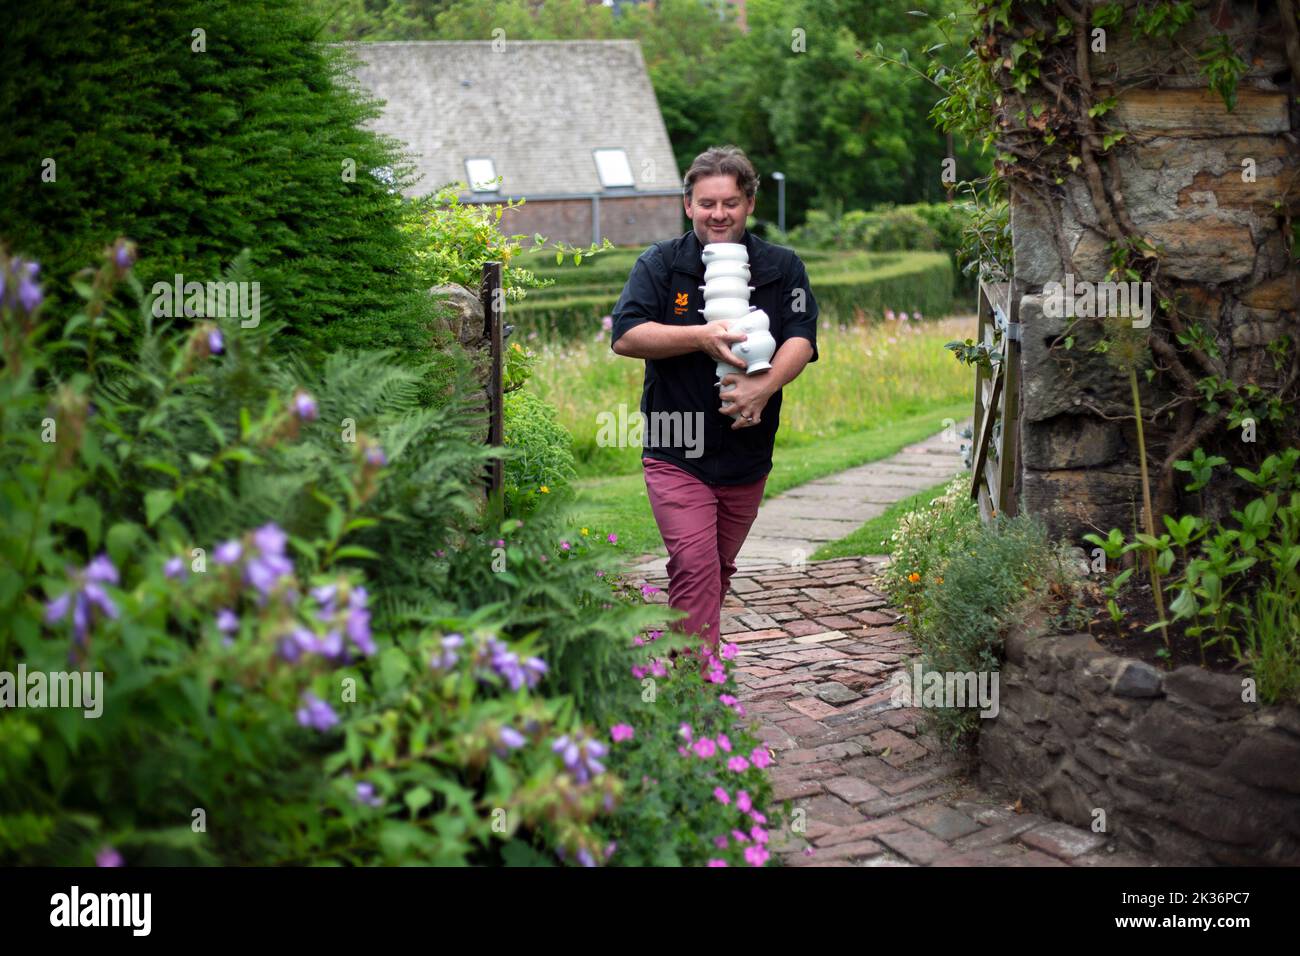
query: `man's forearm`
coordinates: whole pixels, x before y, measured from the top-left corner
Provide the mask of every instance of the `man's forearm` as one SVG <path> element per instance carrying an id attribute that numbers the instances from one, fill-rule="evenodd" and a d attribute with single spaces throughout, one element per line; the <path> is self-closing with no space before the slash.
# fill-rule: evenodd
<path id="1" fill-rule="evenodd" d="M 662 359 L 686 354 L 701 349 L 701 337 L 706 325 L 690 325 L 680 326 L 650 321 L 633 327 L 623 334 L 612 347 L 618 355 L 640 359 Z"/>
<path id="2" fill-rule="evenodd" d="M 804 337 L 791 337 L 783 343 L 771 360 L 772 368 L 763 373 L 772 394 L 782 388 L 801 373 L 813 354 L 811 342 Z"/>

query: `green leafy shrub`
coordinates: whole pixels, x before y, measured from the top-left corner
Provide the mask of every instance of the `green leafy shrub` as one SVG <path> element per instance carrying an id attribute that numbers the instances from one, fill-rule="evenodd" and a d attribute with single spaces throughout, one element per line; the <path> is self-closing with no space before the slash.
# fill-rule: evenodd
<path id="1" fill-rule="evenodd" d="M 908 250 L 927 251 L 937 248 L 939 237 L 926 220 L 911 209 L 896 208 L 879 212 L 874 220 L 862 233 L 863 244 L 872 251 Z"/>
<path id="2" fill-rule="evenodd" d="M 978 526 L 978 508 L 969 495 L 969 478 L 953 478 L 941 495 L 926 504 L 910 510 L 901 516 L 890 538 L 891 561 L 883 573 L 883 579 L 897 605 L 911 618 L 918 617 L 929 588 L 936 583 L 948 558 L 958 551 L 966 549 Z"/>
<path id="3" fill-rule="evenodd" d="M 539 494 L 564 495 L 576 475 L 571 436 L 557 420 L 555 409 L 535 394 L 525 389 L 508 393 L 504 397 L 504 439 L 506 447 L 515 450 L 517 454 L 507 459 L 505 465 L 505 482 L 507 497 L 517 508 L 527 502 L 536 502 Z M 531 503 L 515 513 L 527 514 L 535 505 Z"/>
<path id="4" fill-rule="evenodd" d="M 995 520 L 990 526 L 982 523 L 960 479 L 930 505 L 904 517 L 893 537 L 896 546 L 885 579 L 887 591 L 907 616 L 909 631 L 920 650 L 924 671 L 994 673 L 1000 669 L 1002 635 L 1033 595 L 1042 593 L 1051 582 L 1066 580 L 1062 557 L 1049 541 L 1044 526 L 1029 516 Z M 954 750 L 970 746 L 978 732 L 978 708 L 935 708 L 927 710 L 929 731 Z"/>
<path id="5" fill-rule="evenodd" d="M 246 331 L 233 320 L 174 330 L 153 326 L 147 307 L 132 316 L 111 298 L 119 282 L 141 292 L 129 273 L 129 247 L 119 242 L 92 281 L 77 285 L 86 305 L 56 326 L 27 265 L 2 258 L 0 417 L 0 671 L 102 674 L 97 717 L 70 708 L 26 707 L 0 720 L 0 859 L 11 863 L 472 863 L 595 862 L 606 845 L 591 821 L 615 807 L 620 781 L 595 769 L 608 746 L 593 738 L 566 687 L 594 688 L 575 661 L 605 647 L 610 675 L 648 610 L 601 581 L 584 591 L 588 568 L 558 560 L 491 593 L 469 570 L 480 566 L 472 485 L 486 451 L 467 439 L 456 412 L 419 406 L 420 370 L 397 367 L 385 355 L 340 355 L 312 370 L 271 357 L 274 322 Z M 110 334 L 135 345 L 128 359 L 94 352 L 92 343 Z M 49 363 L 60 350 L 85 368 L 60 381 Z M 598 616 L 580 605 L 602 589 L 607 601 Z M 599 617 L 598 626 L 559 633 L 584 617 Z M 530 530 L 538 543 L 553 534 L 538 520 Z"/>
<path id="6" fill-rule="evenodd" d="M 919 251 L 941 250 L 947 253 L 955 275 L 965 275 L 962 270 L 964 251 L 972 242 L 971 232 L 975 227 L 975 206 L 968 202 L 944 202 L 940 203 L 919 203 L 895 207 L 884 206 L 871 210 L 811 210 L 805 223 L 791 232 L 787 241 L 808 249 L 862 249 L 875 251 L 896 250 Z M 960 295 L 967 296 L 974 292 L 973 280 L 963 278 L 959 286 Z"/>
<path id="7" fill-rule="evenodd" d="M 454 282 L 472 290 L 479 289 L 484 262 L 497 261 L 502 262 L 502 283 L 506 302 L 521 302 L 529 289 L 546 287 L 550 280 L 540 277 L 520 259 L 524 234 L 506 236 L 500 230 L 500 221 L 505 212 L 524 205 L 525 201 L 501 203 L 462 203 L 458 195 L 469 187 L 463 182 L 455 182 L 443 186 L 431 195 L 411 199 L 404 208 L 400 231 L 411 240 L 414 270 L 422 289 Z M 583 256 L 593 256 L 612 246 L 607 238 L 601 247 L 592 246 L 584 250 L 571 250 L 580 263 Z M 540 250 L 547 246 L 547 239 L 538 234 L 533 237 L 533 248 Z M 564 248 L 561 244 L 557 251 L 564 256 Z"/>
<path id="8" fill-rule="evenodd" d="M 631 636 L 663 618 L 663 609 L 644 607 L 642 593 L 621 574 L 621 553 L 617 547 L 617 534 L 593 537 L 580 531 L 568 531 L 575 523 L 572 503 L 546 495 L 528 519 L 506 519 L 497 538 L 488 533 L 466 541 L 455 561 L 445 563 L 446 576 L 438 581 L 438 591 L 455 601 L 451 613 L 488 617 L 501 633 L 522 641 L 543 635 L 549 667 L 548 686 L 573 697 L 584 714 L 599 722 L 614 718 L 608 699 L 622 693 L 633 662 Z"/>
<path id="9" fill-rule="evenodd" d="M 1238 496 L 1242 486 L 1258 495 L 1231 512 L 1233 523 L 1226 525 L 1194 515 L 1162 518 L 1166 533 L 1156 535 L 1137 533 L 1129 541 L 1119 529 L 1110 530 L 1108 557 L 1136 551 L 1149 557 L 1168 580 L 1164 588 L 1173 596 L 1169 608 L 1172 620 L 1186 622 L 1186 633 L 1204 648 L 1223 643 L 1236 660 L 1256 677 L 1260 702 L 1300 701 L 1300 635 L 1294 625 L 1300 612 L 1300 449 L 1292 448 L 1266 458 L 1255 472 L 1241 466 L 1232 470 L 1239 481 L 1231 490 L 1213 471 L 1228 462 L 1221 456 L 1208 456 L 1198 447 L 1191 460 L 1176 462 L 1175 469 L 1189 474 L 1188 491 L 1201 491 L 1212 484 L 1229 498 Z M 1117 572 L 1111 590 L 1119 590 L 1129 570 Z"/>

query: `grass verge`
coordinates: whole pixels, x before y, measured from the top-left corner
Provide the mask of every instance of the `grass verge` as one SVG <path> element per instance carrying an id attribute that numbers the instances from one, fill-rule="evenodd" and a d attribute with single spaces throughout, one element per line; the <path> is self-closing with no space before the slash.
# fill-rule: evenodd
<path id="1" fill-rule="evenodd" d="M 908 445 L 918 442 L 942 430 L 945 418 L 960 421 L 970 414 L 969 400 L 934 405 L 926 411 L 916 412 L 870 429 L 844 433 L 830 439 L 802 444 L 795 449 L 777 447 L 765 492 L 765 500 L 804 483 L 860 465 L 890 457 Z M 663 552 L 662 540 L 649 505 L 642 472 L 633 474 L 580 480 L 575 483 L 576 501 L 583 524 L 604 532 L 615 531 L 619 537 L 619 543 L 632 556 Z"/>
<path id="2" fill-rule="evenodd" d="M 858 529 L 841 539 L 825 544 L 815 552 L 810 560 L 822 560 L 860 555 L 891 554 L 893 544 L 890 539 L 903 516 L 908 512 L 927 505 L 942 494 L 951 479 L 891 505 L 880 515 L 866 522 Z"/>

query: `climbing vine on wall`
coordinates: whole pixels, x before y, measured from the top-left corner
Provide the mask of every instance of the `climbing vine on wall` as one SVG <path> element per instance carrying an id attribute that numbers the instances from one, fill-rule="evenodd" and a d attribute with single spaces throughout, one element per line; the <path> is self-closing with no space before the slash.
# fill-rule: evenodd
<path id="1" fill-rule="evenodd" d="M 1149 282 L 1155 298 L 1151 327 L 1145 331 L 1142 374 L 1153 397 L 1138 414 L 1165 439 L 1154 472 L 1156 514 L 1170 513 L 1175 502 L 1175 464 L 1196 449 L 1234 441 L 1231 430 L 1249 423 L 1267 434 L 1253 446 L 1235 442 L 1234 459 L 1251 461 L 1255 449 L 1297 444 L 1297 386 L 1300 364 L 1295 341 L 1285 335 L 1251 354 L 1243 372 L 1234 361 L 1233 330 L 1227 315 L 1212 329 L 1182 306 L 1193 283 L 1162 273 L 1162 248 L 1131 217 L 1117 153 L 1129 134 L 1111 120 L 1121 97 L 1129 88 L 1158 86 L 1166 76 L 1192 74 L 1234 111 L 1241 79 L 1250 71 L 1240 38 L 1218 29 L 1230 4 L 1216 0 L 1206 12 L 1214 28 L 1195 46 L 1178 40 L 1197 31 L 1185 29 L 1198 17 L 1198 5 L 1186 0 L 1143 0 L 1096 4 L 1083 0 L 1002 0 L 978 4 L 970 17 L 948 16 L 941 22 L 948 43 L 967 46 L 968 53 L 954 67 L 941 61 L 934 46 L 924 67 L 914 66 L 905 52 L 893 57 L 880 47 L 865 56 L 923 74 L 941 93 L 930 117 L 943 128 L 995 152 L 994 172 L 985 180 L 961 183 L 961 188 L 979 201 L 982 211 L 962 253 L 989 279 L 1011 274 L 1008 198 L 1014 195 L 1046 211 L 1057 253 L 1067 272 L 1074 272 L 1074 256 L 1061 221 L 1063 207 L 1104 242 L 1109 256 L 1108 281 Z M 1162 62 L 1153 55 L 1151 67 L 1124 78 L 1092 76 L 1107 43 L 1122 39 L 1175 48 L 1180 62 Z M 1072 350 L 1109 351 L 1117 336 L 1098 319 L 1078 319 L 1053 345 L 1053 354 L 1070 363 Z M 1300 43 L 1295 0 L 1279 0 L 1294 110 L 1300 72 Z M 1273 210 L 1292 259 L 1300 254 L 1293 208 L 1276 201 Z M 1092 209 L 1080 210 L 1069 186 L 1082 184 Z M 1094 406 L 1088 410 L 1107 418 L 1117 417 Z"/>

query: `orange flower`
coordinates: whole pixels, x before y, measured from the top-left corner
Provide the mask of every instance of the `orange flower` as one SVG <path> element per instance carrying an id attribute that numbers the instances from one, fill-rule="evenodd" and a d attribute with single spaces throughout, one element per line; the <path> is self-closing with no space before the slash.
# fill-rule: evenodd
<path id="1" fill-rule="evenodd" d="M 914 572 L 910 574 L 909 573 L 908 578 L 909 582 L 918 583 L 921 579 L 920 573 Z"/>

